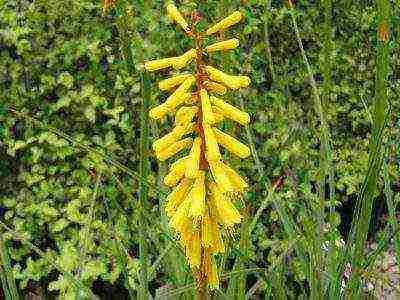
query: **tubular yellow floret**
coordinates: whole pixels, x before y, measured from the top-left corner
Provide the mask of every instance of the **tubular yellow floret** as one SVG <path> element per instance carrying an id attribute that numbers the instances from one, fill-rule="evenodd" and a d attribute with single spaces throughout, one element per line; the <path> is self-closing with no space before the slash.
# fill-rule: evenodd
<path id="1" fill-rule="evenodd" d="M 231 227 L 241 222 L 242 216 L 236 208 L 228 198 L 224 195 L 219 186 L 212 182 L 209 185 L 211 191 L 211 195 L 212 195 L 211 199 L 222 221 L 226 227 Z"/>
<path id="2" fill-rule="evenodd" d="M 242 193 L 248 188 L 248 185 L 246 181 L 232 168 L 226 164 L 220 162 L 221 166 L 225 172 L 225 173 L 228 177 L 230 182 L 231 182 L 233 187 L 237 192 Z"/>
<path id="3" fill-rule="evenodd" d="M 168 91 L 181 84 L 182 83 L 191 76 L 194 76 L 190 74 L 183 74 L 181 75 L 177 75 L 161 81 L 158 84 L 160 90 L 164 91 Z"/>
<path id="4" fill-rule="evenodd" d="M 192 188 L 188 196 L 191 202 L 189 212 L 188 212 L 190 217 L 194 218 L 196 221 L 201 219 L 204 215 L 205 207 L 205 172 L 203 171 L 199 171 Z"/>
<path id="5" fill-rule="evenodd" d="M 162 150 L 162 151 L 156 153 L 157 158 L 161 161 L 164 161 L 171 157 L 180 151 L 184 149 L 189 148 L 192 144 L 193 141 L 192 138 L 186 138 L 177 142 L 176 142 L 167 148 Z"/>
<path id="6" fill-rule="evenodd" d="M 172 66 L 176 69 L 180 69 L 187 65 L 188 64 L 194 59 L 195 59 L 197 55 L 197 51 L 194 49 L 190 49 L 182 55 L 178 57 L 176 57 L 174 61 Z"/>
<path id="7" fill-rule="evenodd" d="M 241 158 L 246 158 L 251 155 L 250 148 L 248 147 L 239 141 L 235 138 L 215 128 L 214 129 L 214 133 L 218 143 L 219 144 L 225 147 L 226 149 L 235 154 Z"/>
<path id="8" fill-rule="evenodd" d="M 180 13 L 175 5 L 171 4 L 167 5 L 167 11 L 169 18 L 173 21 L 174 21 L 182 27 L 185 32 L 190 32 L 190 29 L 188 24 Z"/>
<path id="9" fill-rule="evenodd" d="M 227 103 L 221 99 L 211 96 L 210 99 L 211 103 L 220 109 L 219 112 L 221 112 L 224 116 L 237 122 L 243 125 L 247 125 L 250 121 L 250 117 L 248 113 L 244 112 L 233 106 Z"/>
<path id="10" fill-rule="evenodd" d="M 155 152 L 159 152 L 167 148 L 171 145 L 176 142 L 184 135 L 191 132 L 193 129 L 194 123 L 188 123 L 184 125 L 179 125 L 175 127 L 172 131 L 154 142 L 153 143 L 152 147 Z"/>
<path id="11" fill-rule="evenodd" d="M 201 238 L 203 247 L 206 248 L 210 249 L 212 253 L 220 253 L 224 252 L 224 248 L 221 236 L 219 227 L 215 219 L 216 216 L 206 213 L 203 219 L 202 226 L 202 234 Z"/>
<path id="12" fill-rule="evenodd" d="M 200 234 L 199 230 L 195 230 L 191 235 L 186 245 L 186 256 L 188 259 L 189 263 L 191 267 L 199 267 L 201 263 L 201 243 Z"/>
<path id="13" fill-rule="evenodd" d="M 187 197 L 184 201 L 180 203 L 176 211 L 172 216 L 169 223 L 171 228 L 172 228 L 179 232 L 184 230 L 187 224 L 191 222 L 190 218 L 188 217 L 188 213 L 190 206 L 190 198 Z"/>
<path id="14" fill-rule="evenodd" d="M 240 22 L 243 17 L 243 14 L 239 11 L 235 11 L 235 12 L 220 21 L 214 25 L 205 32 L 209 35 L 210 35 L 228 28 L 233 25 L 239 22 Z"/>
<path id="15" fill-rule="evenodd" d="M 211 289 L 217 289 L 219 285 L 219 279 L 217 266 L 214 260 L 213 254 L 211 250 L 207 248 L 204 252 L 202 268 L 197 277 L 198 282 L 199 281 L 206 280 L 206 281 Z"/>
<path id="16" fill-rule="evenodd" d="M 210 45 L 206 47 L 206 51 L 210 53 L 213 52 L 218 51 L 231 50 L 237 48 L 239 45 L 239 40 L 235 38 L 233 38 L 231 39 L 215 43 Z"/>
<path id="17" fill-rule="evenodd" d="M 206 66 L 206 70 L 212 80 L 223 83 L 223 84 L 232 89 L 235 90 L 248 86 L 250 83 L 250 78 L 246 76 L 237 76 L 229 75 L 217 69 L 210 66 Z"/>
<path id="18" fill-rule="evenodd" d="M 209 161 L 209 164 L 211 172 L 216 184 L 217 184 L 220 190 L 224 193 L 233 193 L 235 189 L 233 187 L 227 175 L 224 170 L 219 163 L 219 161 Z"/>
<path id="19" fill-rule="evenodd" d="M 200 97 L 202 106 L 203 122 L 204 123 L 210 124 L 214 124 L 215 122 L 215 120 L 212 112 L 210 100 L 207 92 L 205 89 L 201 89 L 200 93 Z"/>
<path id="20" fill-rule="evenodd" d="M 175 92 L 168 97 L 165 103 L 166 105 L 172 109 L 176 108 L 176 107 L 185 102 L 187 98 L 191 96 L 191 95 L 188 91 L 195 81 L 195 80 L 194 76 L 190 75 L 175 91 Z"/>
<path id="21" fill-rule="evenodd" d="M 204 134 L 206 147 L 206 158 L 208 162 L 212 161 L 216 161 L 220 160 L 221 156 L 219 150 L 218 144 L 214 133 L 210 125 L 203 123 L 202 127 L 203 127 Z"/>
<path id="22" fill-rule="evenodd" d="M 185 107 L 181 107 L 177 112 L 175 116 L 175 126 L 188 124 L 188 123 L 192 121 L 194 117 L 197 113 L 199 109 L 198 108 L 197 106 Z"/>
<path id="23" fill-rule="evenodd" d="M 227 91 L 226 87 L 218 83 L 211 81 L 205 81 L 204 84 L 205 88 L 210 92 L 214 92 L 220 95 L 224 95 Z"/>
<path id="24" fill-rule="evenodd" d="M 171 112 L 171 108 L 169 107 L 164 103 L 150 110 L 149 114 L 151 118 L 156 120 L 160 119 L 166 115 L 170 110 Z"/>
<path id="25" fill-rule="evenodd" d="M 147 71 L 154 71 L 170 67 L 175 63 L 176 59 L 175 57 L 170 57 L 172 58 L 167 58 L 154 60 L 145 62 L 145 64 L 144 66 Z"/>
<path id="26" fill-rule="evenodd" d="M 202 141 L 200 137 L 196 137 L 194 141 L 189 155 L 185 165 L 185 176 L 188 178 L 193 178 L 197 177 L 199 170 L 200 157 L 201 151 L 201 147 Z"/>
<path id="27" fill-rule="evenodd" d="M 166 202 L 165 209 L 166 213 L 168 217 L 172 217 L 176 212 L 177 209 L 180 205 L 185 199 L 190 189 L 191 185 L 191 181 L 188 179 L 183 179 L 179 184 L 167 197 L 165 201 Z"/>
<path id="28" fill-rule="evenodd" d="M 185 157 L 180 159 L 173 164 L 171 165 L 169 173 L 164 177 L 164 184 L 171 187 L 176 185 L 183 177 L 185 175 L 186 165 L 186 164 L 188 157 Z"/>

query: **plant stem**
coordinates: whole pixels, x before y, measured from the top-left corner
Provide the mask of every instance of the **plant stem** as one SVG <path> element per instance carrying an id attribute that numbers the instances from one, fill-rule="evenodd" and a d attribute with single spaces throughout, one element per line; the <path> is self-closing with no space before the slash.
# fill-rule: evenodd
<path id="1" fill-rule="evenodd" d="M 376 69 L 375 96 L 372 135 L 370 141 L 370 148 L 368 170 L 362 189 L 357 200 L 357 211 L 352 223 L 352 228 L 348 246 L 351 250 L 351 260 L 353 264 L 353 271 L 349 284 L 350 299 L 356 299 L 360 297 L 360 292 L 361 281 L 360 272 L 362 267 L 363 259 L 364 244 L 366 240 L 372 211 L 372 207 L 377 188 L 377 183 L 382 165 L 383 161 L 384 148 L 383 141 L 383 132 L 386 125 L 389 111 L 388 92 L 388 78 L 390 67 L 389 47 L 390 31 L 389 27 L 390 9 L 390 0 L 380 0 L 377 2 L 378 14 L 378 47 Z"/>

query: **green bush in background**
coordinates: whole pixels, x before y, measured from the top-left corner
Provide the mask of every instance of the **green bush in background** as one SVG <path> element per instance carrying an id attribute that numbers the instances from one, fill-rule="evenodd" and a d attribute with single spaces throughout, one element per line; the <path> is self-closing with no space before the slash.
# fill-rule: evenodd
<path id="1" fill-rule="evenodd" d="M 107 289 L 134 297 L 142 285 L 140 276 L 144 260 L 151 294 L 169 292 L 172 298 L 181 286 L 188 299 L 193 292 L 192 279 L 182 252 L 167 228 L 162 206 L 166 189 L 159 183 L 167 165 L 157 163 L 150 153 L 147 181 L 149 193 L 146 203 L 139 201 L 138 171 L 142 159 L 139 142 L 142 128 L 138 118 L 143 103 L 152 108 L 164 95 L 149 84 L 163 76 L 143 74 L 143 60 L 176 55 L 186 48 L 188 41 L 166 18 L 160 1 L 118 1 L 116 7 L 102 16 L 99 2 L 86 0 L 57 1 L 53 0 L 0 0 L 0 216 L 4 243 L 9 253 L 14 276 L 20 289 L 25 293 L 41 288 L 64 299 L 85 298 L 91 291 L 104 296 Z M 341 221 L 340 206 L 353 206 L 368 167 L 368 145 L 372 127 L 377 48 L 378 10 L 371 1 L 343 1 L 334 4 L 332 19 L 333 41 L 326 52 L 326 29 L 323 25 L 326 2 L 298 1 L 293 11 L 279 1 L 183 1 L 179 8 L 185 13 L 197 8 L 208 23 L 239 7 L 247 17 L 236 34 L 241 43 L 241 50 L 223 54 L 219 59 L 227 73 L 243 72 L 251 77 L 252 85 L 234 98 L 237 106 L 245 105 L 253 120 L 246 132 L 225 121 L 224 128 L 245 140 L 250 137 L 258 154 L 256 161 L 231 159 L 249 179 L 250 187 L 241 208 L 248 220 L 231 239 L 232 250 L 220 259 L 221 273 L 240 282 L 226 281 L 226 298 L 241 295 L 240 284 L 251 294 L 295 297 L 308 294 L 307 277 L 298 255 L 294 255 L 295 241 L 284 232 L 283 221 L 272 203 L 277 202 L 285 206 L 303 234 L 297 238 L 306 244 L 312 244 L 321 178 L 320 151 L 321 124 L 315 109 L 313 87 L 297 41 L 291 18 L 294 14 L 298 22 L 299 32 L 323 105 L 330 131 L 332 186 L 327 182 L 326 194 L 334 192 L 337 209 L 330 217 L 330 226 L 338 226 Z M 387 194 L 392 196 L 395 210 L 400 196 L 400 44 L 400 4 L 394 2 L 390 20 L 391 35 L 389 40 L 390 64 L 388 97 L 391 107 L 384 144 L 386 148 L 384 180 L 379 180 L 375 196 L 378 207 L 386 207 Z M 330 229 L 331 241 L 347 237 L 351 209 L 342 213 L 342 232 Z M 160 126 L 147 120 L 151 140 L 167 131 L 169 119 Z M 372 240 L 379 240 L 379 214 L 373 220 Z M 148 254 L 145 258 L 139 256 L 140 236 L 146 239 Z M 261 205 L 257 223 L 249 224 Z M 246 238 L 247 226 L 252 226 L 252 234 Z M 330 71 L 332 76 L 328 81 L 323 79 Z M 166 41 L 181 40 L 178 45 Z"/>

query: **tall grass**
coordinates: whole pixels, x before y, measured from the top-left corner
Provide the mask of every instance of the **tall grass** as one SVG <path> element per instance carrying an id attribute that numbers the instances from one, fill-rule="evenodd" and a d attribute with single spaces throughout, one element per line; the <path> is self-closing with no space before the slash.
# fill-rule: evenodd
<path id="1" fill-rule="evenodd" d="M 0 230 L 0 278 L 4 294 L 6 300 L 18 300 L 19 298 L 18 290 L 16 284 L 9 257 L 8 248 L 4 240 L 3 235 L 4 230 Z"/>
<path id="2" fill-rule="evenodd" d="M 383 141 L 385 129 L 389 112 L 388 89 L 388 78 L 390 67 L 389 45 L 390 33 L 389 23 L 390 13 L 390 1 L 386 0 L 380 0 L 377 2 L 378 16 L 379 20 L 377 37 L 378 41 L 378 48 L 376 62 L 375 97 L 373 113 L 373 120 L 372 135 L 370 141 L 368 171 L 361 190 L 357 199 L 357 207 L 356 214 L 353 220 L 349 244 L 355 246 L 351 248 L 350 255 L 350 259 L 356 272 L 353 272 L 349 283 L 350 297 L 356 299 L 360 294 L 361 279 L 359 270 L 362 268 L 365 240 L 366 242 L 371 217 L 373 202 L 376 195 L 378 178 L 379 179 L 385 151 Z"/>

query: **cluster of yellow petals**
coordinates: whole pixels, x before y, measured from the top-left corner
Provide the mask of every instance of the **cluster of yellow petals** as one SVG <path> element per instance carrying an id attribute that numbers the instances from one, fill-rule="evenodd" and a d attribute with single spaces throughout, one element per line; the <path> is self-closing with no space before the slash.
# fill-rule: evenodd
<path id="1" fill-rule="evenodd" d="M 150 110 L 150 117 L 156 120 L 161 119 L 169 113 L 175 112 L 175 119 L 172 131 L 155 141 L 152 147 L 158 160 L 164 161 L 176 155 L 181 157 L 173 163 L 164 179 L 165 185 L 174 188 L 165 201 L 165 211 L 170 220 L 170 227 L 177 233 L 189 263 L 194 272 L 199 283 L 205 282 L 211 287 L 217 287 L 219 282 L 215 256 L 225 251 L 224 232 L 241 222 L 242 216 L 232 201 L 234 197 L 241 196 L 248 187 L 247 183 L 237 172 L 221 160 L 220 145 L 241 159 L 250 156 L 250 149 L 240 141 L 216 128 L 225 119 L 230 119 L 242 125 L 250 123 L 249 115 L 219 97 L 225 94 L 228 89 L 236 90 L 249 85 L 250 79 L 246 76 L 237 76 L 229 75 L 211 66 L 197 66 L 204 69 L 202 76 L 185 73 L 176 75 L 159 82 L 158 86 L 161 91 L 172 92 L 166 101 Z M 168 68 L 181 69 L 200 57 L 206 52 L 210 53 L 238 48 L 239 41 L 234 38 L 212 44 L 202 49 L 191 49 L 180 56 L 149 61 L 145 63 L 145 70 L 152 71 Z M 208 35 L 221 31 L 239 22 L 243 16 L 241 12 L 235 12 L 207 30 Z M 192 29 L 174 5 L 170 4 L 167 8 L 169 18 L 180 25 L 186 33 L 191 33 Z"/>

